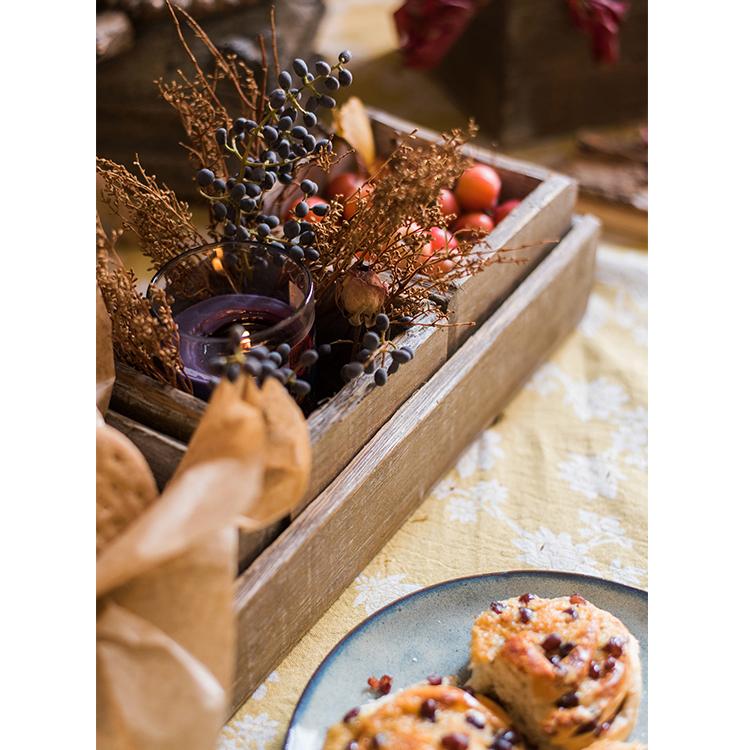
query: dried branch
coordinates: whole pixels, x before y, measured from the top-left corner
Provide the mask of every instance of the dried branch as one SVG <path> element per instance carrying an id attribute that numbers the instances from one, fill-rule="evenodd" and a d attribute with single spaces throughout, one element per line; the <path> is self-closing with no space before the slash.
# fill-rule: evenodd
<path id="1" fill-rule="evenodd" d="M 153 306 L 137 289 L 137 280 L 132 270 L 126 269 L 114 247 L 122 231 L 116 231 L 109 235 L 105 232 L 97 213 L 97 259 L 96 268 L 97 282 L 112 323 L 112 335 L 114 354 L 116 359 L 161 382 L 191 392 L 190 384 L 186 377 L 180 356 L 178 331 L 163 290 L 155 290 Z"/>
<path id="2" fill-rule="evenodd" d="M 188 248 L 203 244 L 206 240 L 195 227 L 187 203 L 178 200 L 174 192 L 165 185 L 160 186 L 154 176 L 148 176 L 137 158 L 134 163 L 139 174 L 134 174 L 122 165 L 107 159 L 97 157 L 97 171 L 104 183 L 102 198 L 109 208 L 120 217 L 124 228 L 133 232 L 138 237 L 141 251 L 152 260 L 154 269 L 158 270 L 169 260 Z"/>
<path id="3" fill-rule="evenodd" d="M 384 311 L 393 316 L 410 319 L 430 313 L 444 315 L 435 296 L 446 294 L 457 279 L 477 272 L 490 263 L 517 261 L 498 254 L 481 241 L 482 233 L 466 230 L 456 233 L 455 240 L 433 254 L 426 251 L 425 246 L 430 240 L 429 228 L 438 228 L 447 232 L 450 220 L 442 214 L 437 201 L 441 189 L 454 183 L 471 162 L 461 151 L 461 147 L 477 130 L 471 123 L 466 133 L 456 130 L 446 134 L 441 142 L 433 144 L 417 144 L 412 134 L 399 144 L 384 166 L 355 195 L 357 210 L 349 221 L 341 221 L 341 206 L 335 205 L 317 230 L 320 259 L 312 267 L 319 300 L 329 299 L 354 264 L 366 264 L 377 273 L 388 289 Z"/>

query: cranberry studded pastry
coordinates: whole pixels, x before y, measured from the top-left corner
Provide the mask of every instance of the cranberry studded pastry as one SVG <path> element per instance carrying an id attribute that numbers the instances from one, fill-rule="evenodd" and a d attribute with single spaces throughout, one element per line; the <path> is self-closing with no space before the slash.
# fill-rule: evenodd
<path id="1" fill-rule="evenodd" d="M 599 740 L 625 740 L 635 724 L 640 699 L 641 681 L 638 642 L 618 619 L 577 595 L 548 599 L 525 594 L 519 597 L 495 602 L 476 619 L 472 630 L 471 647 L 472 687 L 478 692 L 494 693 L 507 709 L 522 732 L 542 750 L 579 750 Z"/>
<path id="2" fill-rule="evenodd" d="M 349 711 L 340 722 L 329 729 L 323 750 L 489 750 L 525 750 L 526 746 L 517 731 L 512 728 L 510 718 L 501 708 L 488 699 L 473 697 L 470 693 L 452 685 L 438 683 L 433 678 L 429 684 L 416 685 Z"/>

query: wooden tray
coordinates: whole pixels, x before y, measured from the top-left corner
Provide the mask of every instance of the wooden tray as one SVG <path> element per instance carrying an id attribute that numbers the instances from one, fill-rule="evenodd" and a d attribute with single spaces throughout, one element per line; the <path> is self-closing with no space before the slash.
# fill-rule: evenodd
<path id="1" fill-rule="evenodd" d="M 504 198 L 520 198 L 522 202 L 511 215 L 489 234 L 486 241 L 494 248 L 525 248 L 513 253 L 513 257 L 524 260 L 523 264 L 497 264 L 459 282 L 445 301 L 452 322 L 474 322 L 480 325 L 533 269 L 569 228 L 577 191 L 575 181 L 547 169 L 505 157 L 489 150 L 467 146 L 465 151 L 478 161 L 492 166 L 501 174 Z M 391 377 L 386 388 L 375 388 L 371 378 L 360 378 L 347 384 L 328 402 L 310 415 L 309 420 L 314 459 L 310 490 L 300 506 L 299 512 L 331 482 L 404 401 L 434 373 L 476 328 L 470 327 L 431 329 L 415 327 L 404 334 L 399 343 L 411 346 L 417 355 L 414 360 Z M 205 403 L 194 397 L 158 383 L 125 366 L 119 366 L 111 406 L 115 413 L 114 420 L 122 420 L 119 425 L 136 443 L 150 445 L 152 466 L 158 482 L 169 478 L 205 408 Z M 423 141 L 439 140 L 438 134 L 378 111 L 370 110 L 377 151 L 382 155 L 390 153 L 398 137 L 416 130 Z M 267 544 L 268 534 L 241 534 L 240 567 L 246 566 Z M 171 440 L 168 448 L 164 445 L 153 452 L 153 436 L 149 430 L 168 436 Z"/>
<path id="2" fill-rule="evenodd" d="M 237 664 L 232 707 L 233 712 L 310 628 L 418 506 L 435 483 L 449 469 L 472 439 L 501 412 L 514 393 L 577 323 L 584 311 L 593 281 L 593 269 L 600 224 L 594 217 L 574 217 L 572 228 L 510 296 L 422 386 L 414 391 L 324 490 L 296 514 L 282 534 L 272 541 L 280 529 L 268 530 L 262 542 L 266 548 L 237 579 L 236 601 L 239 629 Z M 112 411 L 106 419 L 131 437 L 143 451 L 157 474 L 164 481 L 184 450 L 184 444 Z"/>

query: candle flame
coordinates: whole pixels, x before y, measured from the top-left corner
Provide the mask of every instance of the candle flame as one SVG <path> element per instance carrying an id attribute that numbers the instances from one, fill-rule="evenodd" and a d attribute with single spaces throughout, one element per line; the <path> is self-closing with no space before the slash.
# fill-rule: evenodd
<path id="1" fill-rule="evenodd" d="M 223 265 L 221 260 L 223 257 L 223 249 L 218 247 L 215 251 L 215 256 L 211 261 L 213 269 L 218 272 L 224 272 Z"/>

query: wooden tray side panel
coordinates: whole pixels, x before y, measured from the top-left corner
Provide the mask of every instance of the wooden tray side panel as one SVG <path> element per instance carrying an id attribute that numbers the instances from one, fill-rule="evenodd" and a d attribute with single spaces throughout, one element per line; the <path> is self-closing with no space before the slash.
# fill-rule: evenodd
<path id="1" fill-rule="evenodd" d="M 355 458 L 269 549 L 238 579 L 235 601 L 239 626 L 238 655 L 232 711 L 236 709 L 317 620 L 411 514 L 435 482 L 453 464 L 470 440 L 500 412 L 521 384 L 573 328 L 583 314 L 591 287 L 599 222 L 587 216 L 575 222 L 573 229 L 482 328 L 419 390 L 396 413 Z"/>

